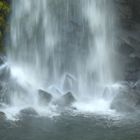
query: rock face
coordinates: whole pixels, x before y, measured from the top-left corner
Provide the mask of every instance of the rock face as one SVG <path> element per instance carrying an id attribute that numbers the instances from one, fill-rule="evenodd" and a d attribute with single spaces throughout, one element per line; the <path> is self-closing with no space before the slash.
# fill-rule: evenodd
<path id="1" fill-rule="evenodd" d="M 72 102 L 73 104 L 76 100 L 71 92 L 69 92 L 67 93 L 61 97 L 60 98 L 60 99 L 56 101 L 56 104 L 61 107 L 68 107 L 72 105 Z"/>
<path id="2" fill-rule="evenodd" d="M 119 18 L 121 22 L 124 26 L 122 27 L 126 28 L 126 26 L 129 30 L 131 26 L 133 28 L 135 25 L 140 23 L 140 18 L 139 20 L 140 14 L 140 4 L 139 0 L 113 0 L 115 1 L 115 5 Z"/>
<path id="3" fill-rule="evenodd" d="M 119 22 L 120 23 L 118 28 L 120 29 L 119 37 L 118 38 L 119 42 L 121 42 L 120 49 L 120 55 L 123 57 L 124 69 L 125 80 L 131 81 L 135 81 L 139 80 L 140 76 L 140 37 L 139 39 L 140 33 L 140 1 L 138 0 L 114 0 L 117 13 L 118 13 L 117 15 Z"/>
<path id="4" fill-rule="evenodd" d="M 136 90 L 131 88 L 126 88 L 128 89 L 121 89 L 119 93 L 114 99 L 111 105 L 111 108 L 114 109 L 119 112 L 132 112 L 140 109 L 140 92 Z"/>
<path id="5" fill-rule="evenodd" d="M 8 66 L 5 65 L 7 64 L 4 64 L 0 66 L 0 78 L 2 81 L 6 81 L 9 80 L 10 76 L 10 70 Z"/>
<path id="6" fill-rule="evenodd" d="M 38 92 L 39 100 L 41 104 L 46 104 L 50 103 L 52 99 L 52 95 L 47 92 L 43 90 L 39 89 Z"/>
<path id="7" fill-rule="evenodd" d="M 128 28 L 132 27 L 131 26 L 131 21 L 133 14 L 133 10 L 131 6 L 132 6 L 132 1 L 130 0 L 114 0 L 115 2 L 115 6 L 117 11 L 118 19 L 123 27 Z"/>

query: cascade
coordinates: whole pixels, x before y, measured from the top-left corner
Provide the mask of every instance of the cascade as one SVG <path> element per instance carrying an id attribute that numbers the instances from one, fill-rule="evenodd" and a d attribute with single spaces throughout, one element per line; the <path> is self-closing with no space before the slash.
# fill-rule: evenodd
<path id="1" fill-rule="evenodd" d="M 47 110 L 41 108 L 41 106 L 38 95 L 38 90 L 40 89 L 48 92 L 56 99 L 70 91 L 76 99 L 75 107 L 82 109 L 85 105 L 85 109 L 102 110 L 109 108 L 109 105 L 115 94 L 114 89 L 117 87 L 114 85 L 115 81 L 116 70 L 115 64 L 117 64 L 116 59 L 114 54 L 115 50 L 114 27 L 115 29 L 114 17 L 112 3 L 110 0 L 66 0 L 13 0 L 12 7 L 12 11 L 10 23 L 10 37 L 7 49 L 7 64 L 10 70 L 11 80 L 14 82 L 9 82 L 10 87 L 7 94 L 8 94 L 10 102 L 10 106 L 14 106 L 15 111 L 18 107 L 18 111 L 26 107 L 32 107 L 39 110 Z"/>

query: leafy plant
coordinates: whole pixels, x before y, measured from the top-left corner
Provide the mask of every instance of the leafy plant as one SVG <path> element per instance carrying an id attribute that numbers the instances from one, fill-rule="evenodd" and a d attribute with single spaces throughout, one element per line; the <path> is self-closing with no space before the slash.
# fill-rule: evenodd
<path id="1" fill-rule="evenodd" d="M 10 5 L 7 0 L 0 0 L 0 52 L 3 52 L 4 50 L 4 40 L 5 34 L 7 30 L 8 25 L 8 21 L 7 23 L 8 20 L 7 21 L 10 12 Z"/>

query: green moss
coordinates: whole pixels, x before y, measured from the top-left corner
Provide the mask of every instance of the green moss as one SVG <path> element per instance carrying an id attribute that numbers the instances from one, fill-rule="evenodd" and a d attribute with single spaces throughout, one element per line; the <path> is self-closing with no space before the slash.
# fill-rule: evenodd
<path id="1" fill-rule="evenodd" d="M 7 21 L 10 11 L 10 5 L 4 0 L 0 0 L 0 53 L 4 51 L 4 42 L 3 44 L 4 40 L 4 37 L 8 27 Z"/>
<path id="2" fill-rule="evenodd" d="M 7 2 L 6 2 L 2 0 L 0 2 L 0 9 L 4 11 L 5 13 L 9 13 L 10 9 L 10 8 Z"/>

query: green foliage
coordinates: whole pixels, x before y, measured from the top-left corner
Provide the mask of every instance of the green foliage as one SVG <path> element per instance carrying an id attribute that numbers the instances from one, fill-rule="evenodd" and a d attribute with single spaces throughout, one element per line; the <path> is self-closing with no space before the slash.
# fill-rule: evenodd
<path id="1" fill-rule="evenodd" d="M 2 0 L 0 0 L 0 9 L 4 11 L 2 12 L 9 13 L 10 9 L 9 5 L 6 1 Z"/>
<path id="2" fill-rule="evenodd" d="M 0 0 L 0 52 L 3 52 L 4 50 L 4 44 L 3 46 L 4 43 L 3 42 L 6 31 L 6 30 L 8 26 L 7 20 L 10 12 L 10 5 L 5 1 L 7 0 Z"/>

